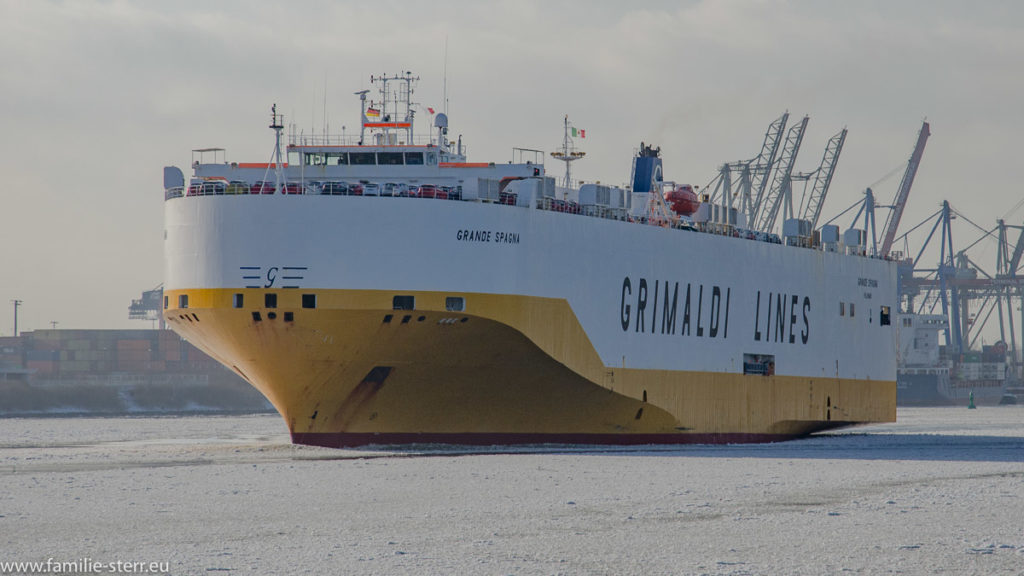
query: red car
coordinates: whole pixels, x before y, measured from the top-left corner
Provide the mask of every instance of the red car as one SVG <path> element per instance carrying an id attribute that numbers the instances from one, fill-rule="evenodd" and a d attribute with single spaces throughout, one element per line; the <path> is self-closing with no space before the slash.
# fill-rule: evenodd
<path id="1" fill-rule="evenodd" d="M 416 197 L 423 198 L 447 198 L 447 194 L 440 190 L 435 186 L 430 184 L 426 184 L 419 187 L 416 192 Z"/>
<path id="2" fill-rule="evenodd" d="M 250 187 L 249 194 L 274 194 L 274 183 L 266 181 L 257 181 Z"/>

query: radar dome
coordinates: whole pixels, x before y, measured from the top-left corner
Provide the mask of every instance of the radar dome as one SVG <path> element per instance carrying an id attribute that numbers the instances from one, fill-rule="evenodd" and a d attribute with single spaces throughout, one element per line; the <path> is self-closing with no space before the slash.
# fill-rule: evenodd
<path id="1" fill-rule="evenodd" d="M 434 126 L 440 128 L 448 128 L 448 119 L 446 114 L 442 113 L 438 113 L 435 117 L 434 122 Z"/>

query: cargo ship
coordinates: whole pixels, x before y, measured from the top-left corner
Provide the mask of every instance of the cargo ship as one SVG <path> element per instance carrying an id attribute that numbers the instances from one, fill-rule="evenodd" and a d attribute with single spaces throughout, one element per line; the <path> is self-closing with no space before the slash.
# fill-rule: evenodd
<path id="1" fill-rule="evenodd" d="M 862 231 L 826 226 L 812 232 L 803 221 L 784 221 L 782 237 L 750 230 L 744 213 L 665 180 L 660 149 L 642 144 L 635 152 L 628 186 L 572 181 L 570 161 L 582 158 L 566 118 L 562 148 L 551 155 L 567 164 L 562 185 L 546 172 L 543 153 L 514 148 L 512 162 L 469 162 L 462 139 L 450 140 L 447 116 L 414 103 L 411 74 L 370 78 L 381 94 L 378 102 L 359 91 L 359 135 L 306 135 L 286 128 L 273 111 L 274 152 L 268 162 L 228 162 L 222 148 L 195 149 L 190 179 L 177 167 L 165 167 L 165 267 L 164 317 L 171 328 L 257 388 L 281 414 L 295 443 L 334 447 L 380 444 L 441 443 L 486 445 L 536 443 L 613 444 L 769 442 L 860 423 L 896 420 L 896 328 L 890 320 L 897 299 L 895 263 L 866 255 Z M 427 133 L 415 133 L 417 113 L 430 113 Z"/>
<path id="2" fill-rule="evenodd" d="M 947 354 L 947 346 L 940 344 L 939 333 L 949 329 L 949 322 L 946 316 L 939 314 L 899 314 L 899 348 L 897 377 L 898 389 L 898 406 L 934 406 L 967 405 L 973 402 L 982 405 L 1016 403 L 1016 395 L 1012 393 L 1011 380 L 1008 376 L 1007 349 L 1005 341 L 983 346 L 981 351 L 969 351 L 956 355 Z"/>

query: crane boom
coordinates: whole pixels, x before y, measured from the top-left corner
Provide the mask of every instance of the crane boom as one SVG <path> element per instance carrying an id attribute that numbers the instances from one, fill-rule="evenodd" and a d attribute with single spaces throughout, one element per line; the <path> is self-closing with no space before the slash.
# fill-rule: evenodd
<path id="1" fill-rule="evenodd" d="M 893 205 L 893 209 L 888 218 L 884 227 L 883 243 L 879 254 L 884 257 L 888 255 L 895 239 L 897 229 L 922 157 L 926 142 L 930 134 L 930 126 L 928 122 L 924 122 L 921 129 L 913 152 L 908 163 Z"/>
<path id="2" fill-rule="evenodd" d="M 789 116 L 788 110 L 783 115 L 771 123 L 766 133 L 760 154 L 751 161 L 752 166 L 751 175 L 751 189 L 755 195 L 755 199 L 750 209 L 749 221 L 754 222 L 764 194 L 778 151 Z"/>
<path id="3" fill-rule="evenodd" d="M 791 127 L 787 135 L 785 144 L 775 172 L 774 180 L 758 216 L 758 223 L 756 230 L 763 232 L 771 232 L 774 227 L 783 198 L 789 193 L 795 161 L 809 120 L 809 116 L 804 116 L 800 123 Z"/>
<path id="4" fill-rule="evenodd" d="M 1006 271 L 1011 276 L 1015 276 L 1020 264 L 1021 258 L 1024 253 L 1024 227 L 1022 227 L 1020 235 L 1015 246 Z"/>
<path id="5" fill-rule="evenodd" d="M 820 216 L 821 210 L 837 165 L 848 130 L 844 128 L 841 132 L 832 137 L 828 142 L 820 165 L 816 173 L 814 185 L 804 211 L 802 219 L 810 221 L 812 230 L 817 228 L 817 222 Z"/>

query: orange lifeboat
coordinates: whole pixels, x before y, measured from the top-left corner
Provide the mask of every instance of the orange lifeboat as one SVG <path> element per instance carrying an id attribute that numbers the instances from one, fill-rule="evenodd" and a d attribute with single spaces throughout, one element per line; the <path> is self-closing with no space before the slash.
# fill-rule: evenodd
<path id="1" fill-rule="evenodd" d="M 679 185 L 665 193 L 665 199 L 672 211 L 678 215 L 691 216 L 698 208 L 700 203 L 696 194 L 691 185 Z"/>

